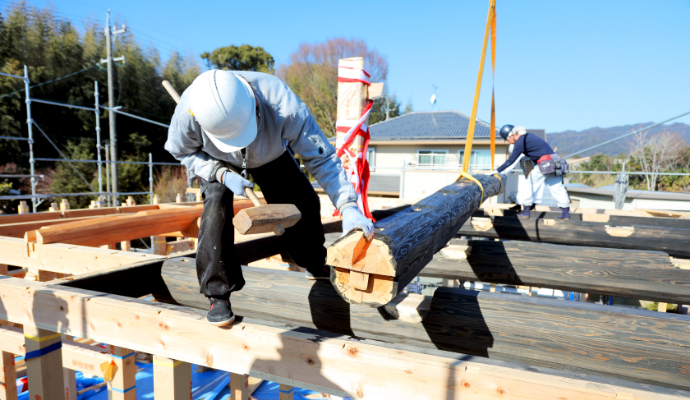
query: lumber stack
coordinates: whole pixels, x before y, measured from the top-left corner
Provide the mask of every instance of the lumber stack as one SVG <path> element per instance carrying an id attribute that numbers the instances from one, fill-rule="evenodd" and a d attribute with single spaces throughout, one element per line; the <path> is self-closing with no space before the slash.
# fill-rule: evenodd
<path id="1" fill-rule="evenodd" d="M 374 239 L 370 242 L 365 241 L 361 232 L 352 232 L 335 242 L 328 249 L 327 264 L 333 267 L 331 273 L 331 282 L 343 298 L 350 303 L 378 307 L 391 301 L 431 260 L 434 254 L 446 244 L 463 224 L 481 204 L 482 200 L 501 193 L 504 189 L 505 176 L 478 175 L 474 177 L 481 182 L 484 191 L 475 183 L 464 179 L 447 186 L 419 202 L 375 224 L 376 231 Z"/>
<path id="2" fill-rule="evenodd" d="M 686 390 L 690 389 L 690 382 L 687 378 L 687 361 L 690 357 L 690 317 L 582 303 L 443 288 L 439 288 L 433 297 L 403 294 L 393 302 L 379 309 L 353 306 L 345 302 L 328 282 L 306 280 L 301 273 L 243 267 L 246 287 L 231 296 L 232 308 L 237 315 L 296 326 L 317 329 L 354 337 L 408 345 L 420 348 L 436 349 L 501 360 L 608 376 Z M 161 273 L 163 284 L 153 291 L 156 301 L 174 302 L 187 306 L 207 310 L 208 301 L 198 290 L 194 259 L 174 258 L 163 261 Z"/>
<path id="3" fill-rule="evenodd" d="M 558 244 L 640 250 L 663 251 L 674 257 L 690 258 L 690 247 L 687 242 L 690 237 L 690 229 L 685 229 L 656 226 L 632 225 L 623 226 L 610 223 L 604 223 L 581 221 L 565 221 L 553 219 L 535 218 L 525 219 L 507 216 L 506 217 L 492 216 L 484 218 L 473 217 L 458 230 L 459 235 L 529 241 Z"/>

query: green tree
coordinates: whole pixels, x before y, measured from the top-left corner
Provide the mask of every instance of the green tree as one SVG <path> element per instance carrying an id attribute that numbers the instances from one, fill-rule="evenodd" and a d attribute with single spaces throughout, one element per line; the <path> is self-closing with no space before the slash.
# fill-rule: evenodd
<path id="1" fill-rule="evenodd" d="M 402 103 L 400 103 L 395 95 L 390 96 L 386 95 L 383 97 L 375 100 L 369 118 L 369 126 L 386 120 L 386 113 L 388 110 L 388 118 L 394 118 L 412 111 L 412 107 L 410 103 L 408 103 L 405 109 L 401 110 Z"/>
<path id="2" fill-rule="evenodd" d="M 240 46 L 236 46 L 232 45 L 215 49 L 212 53 L 205 52 L 200 55 L 207 63 L 209 69 L 214 68 L 224 70 L 249 71 L 256 71 L 274 74 L 274 58 L 260 46 L 255 47 L 247 44 Z"/>

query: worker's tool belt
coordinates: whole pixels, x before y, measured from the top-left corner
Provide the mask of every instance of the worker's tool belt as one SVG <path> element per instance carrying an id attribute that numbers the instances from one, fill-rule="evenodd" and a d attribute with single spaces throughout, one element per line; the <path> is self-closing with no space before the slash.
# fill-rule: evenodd
<path id="1" fill-rule="evenodd" d="M 522 157 L 520 160 L 520 165 L 522 170 L 525 177 L 528 177 L 534 167 L 533 162 L 532 160 L 526 157 Z"/>
<path id="2" fill-rule="evenodd" d="M 556 176 L 563 176 L 569 172 L 569 167 L 566 161 L 562 159 L 556 154 L 552 154 L 543 156 L 536 162 L 539 168 L 543 175 L 546 175 L 554 172 Z"/>

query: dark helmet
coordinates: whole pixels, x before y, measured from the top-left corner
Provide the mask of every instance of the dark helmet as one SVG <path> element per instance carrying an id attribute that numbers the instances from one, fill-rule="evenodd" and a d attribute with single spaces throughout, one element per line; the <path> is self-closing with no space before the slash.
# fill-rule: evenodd
<path id="1" fill-rule="evenodd" d="M 501 129 L 499 133 L 501 137 L 505 140 L 507 140 L 508 136 L 514 127 L 513 125 L 507 124 L 501 128 Z"/>

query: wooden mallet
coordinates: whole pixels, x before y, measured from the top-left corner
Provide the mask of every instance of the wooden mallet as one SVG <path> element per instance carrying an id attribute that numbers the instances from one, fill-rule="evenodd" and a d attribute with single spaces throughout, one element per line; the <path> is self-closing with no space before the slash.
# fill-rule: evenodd
<path id="1" fill-rule="evenodd" d="M 252 234 L 273 232 L 277 235 L 282 235 L 285 231 L 285 229 L 294 226 L 301 218 L 301 213 L 294 204 L 277 204 L 263 205 L 259 199 L 251 188 L 245 188 L 245 194 L 253 203 L 255 207 L 243 209 L 237 213 L 233 219 L 233 224 L 240 234 Z M 162 84 L 174 100 L 179 103 L 180 97 L 170 83 L 165 79 Z M 235 169 L 228 167 L 232 172 L 237 173 Z"/>

